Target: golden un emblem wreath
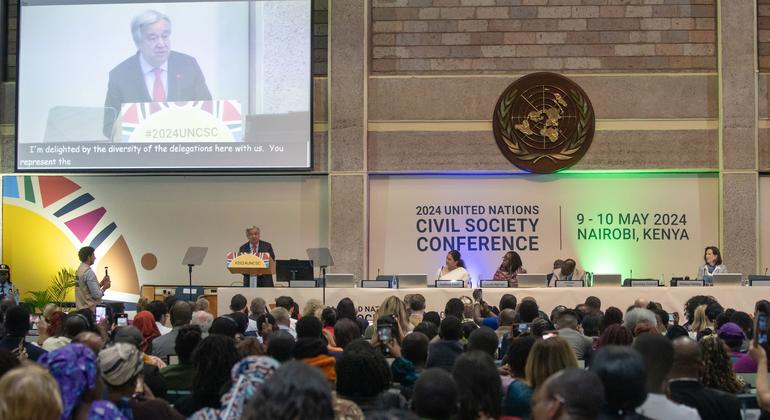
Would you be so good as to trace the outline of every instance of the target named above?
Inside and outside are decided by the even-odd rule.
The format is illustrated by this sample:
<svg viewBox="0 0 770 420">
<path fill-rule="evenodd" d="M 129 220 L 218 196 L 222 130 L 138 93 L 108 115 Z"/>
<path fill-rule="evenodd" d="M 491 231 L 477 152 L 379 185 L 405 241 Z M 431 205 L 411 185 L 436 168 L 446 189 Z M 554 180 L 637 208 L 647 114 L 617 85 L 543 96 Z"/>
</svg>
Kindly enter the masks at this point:
<svg viewBox="0 0 770 420">
<path fill-rule="evenodd" d="M 507 159 L 520 168 L 529 172 L 546 174 L 565 169 L 579 161 L 589 148 L 593 138 L 595 127 L 595 115 L 590 100 L 582 88 L 569 79 L 559 74 L 547 72 L 539 72 L 523 76 L 509 85 L 500 97 L 495 108 L 493 118 L 493 131 L 498 146 Z"/>
</svg>

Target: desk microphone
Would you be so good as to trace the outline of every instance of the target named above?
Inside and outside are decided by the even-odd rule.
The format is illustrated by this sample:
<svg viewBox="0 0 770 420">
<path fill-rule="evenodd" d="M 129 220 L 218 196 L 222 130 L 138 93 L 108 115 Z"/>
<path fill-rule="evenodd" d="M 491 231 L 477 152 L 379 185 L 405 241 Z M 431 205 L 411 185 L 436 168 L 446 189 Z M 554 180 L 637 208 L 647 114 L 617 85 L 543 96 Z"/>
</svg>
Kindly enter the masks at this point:
<svg viewBox="0 0 770 420">
<path fill-rule="evenodd" d="M 377 277 L 381 276 L 380 275 L 380 269 L 378 266 L 377 273 Z"/>
<path fill-rule="evenodd" d="M 630 278 L 633 279 L 633 271 L 634 270 L 630 269 Z"/>
<path fill-rule="evenodd" d="M 766 276 L 768 271 L 768 267 L 766 267 L 764 272 L 764 276 Z"/>
</svg>

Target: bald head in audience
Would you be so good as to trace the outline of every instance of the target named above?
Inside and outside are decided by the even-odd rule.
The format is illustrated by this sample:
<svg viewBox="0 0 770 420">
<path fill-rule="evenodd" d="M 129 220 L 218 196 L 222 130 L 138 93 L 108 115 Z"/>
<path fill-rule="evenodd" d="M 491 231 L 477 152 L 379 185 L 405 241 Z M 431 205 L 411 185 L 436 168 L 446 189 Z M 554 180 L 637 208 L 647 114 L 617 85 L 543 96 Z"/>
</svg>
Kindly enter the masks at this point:
<svg viewBox="0 0 770 420">
<path fill-rule="evenodd" d="M 697 342 L 687 337 L 681 337 L 673 341 L 674 353 L 673 365 L 669 374 L 669 379 L 686 378 L 699 378 L 703 367 L 702 354 Z"/>
<path fill-rule="evenodd" d="M 500 314 L 499 320 L 500 322 L 500 326 L 511 326 L 513 325 L 515 321 L 515 317 L 516 313 L 513 309 L 504 309 Z"/>
<path fill-rule="evenodd" d="M 96 355 L 104 348 L 104 342 L 102 339 L 102 337 L 95 333 L 91 332 L 82 332 L 73 338 L 72 342 L 82 344 L 88 347 L 93 350 Z"/>
</svg>

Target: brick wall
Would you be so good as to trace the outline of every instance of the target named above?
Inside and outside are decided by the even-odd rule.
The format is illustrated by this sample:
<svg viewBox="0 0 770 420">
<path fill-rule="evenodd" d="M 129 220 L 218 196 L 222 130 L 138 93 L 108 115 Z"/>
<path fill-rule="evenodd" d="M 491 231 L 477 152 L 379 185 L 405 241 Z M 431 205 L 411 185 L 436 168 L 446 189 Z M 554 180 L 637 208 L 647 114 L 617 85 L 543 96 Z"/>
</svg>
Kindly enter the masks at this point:
<svg viewBox="0 0 770 420">
<path fill-rule="evenodd" d="M 8 30 L 8 41 L 6 48 L 8 55 L 6 63 L 6 76 L 9 81 L 16 80 L 16 39 L 17 17 L 18 0 L 0 0 L 1 1 L 7 1 L 8 4 L 7 9 L 7 19 L 6 23 Z"/>
<path fill-rule="evenodd" d="M 328 0 L 313 0 L 313 18 L 314 22 L 312 43 L 313 51 L 313 74 L 317 76 L 323 76 L 327 74 L 327 64 L 328 38 L 327 34 L 328 20 Z M 18 0 L 0 0 L 9 2 L 8 11 L 9 15 L 8 26 L 9 30 L 7 50 L 9 54 L 7 62 L 7 76 L 9 80 L 16 80 L 16 32 L 17 22 L 16 18 L 17 14 Z"/>
<path fill-rule="evenodd" d="M 328 47 L 328 0 L 313 0 L 313 74 L 316 76 L 323 76 L 327 75 Z"/>
<path fill-rule="evenodd" d="M 372 72 L 382 74 L 401 73 L 526 71 L 537 70 L 610 71 L 715 71 L 717 67 L 716 49 L 716 8 L 714 0 L 372 0 Z"/>
<path fill-rule="evenodd" d="M 757 0 L 757 23 L 758 37 L 757 41 L 758 47 L 758 51 L 759 69 L 762 71 L 770 71 L 770 0 Z"/>
</svg>

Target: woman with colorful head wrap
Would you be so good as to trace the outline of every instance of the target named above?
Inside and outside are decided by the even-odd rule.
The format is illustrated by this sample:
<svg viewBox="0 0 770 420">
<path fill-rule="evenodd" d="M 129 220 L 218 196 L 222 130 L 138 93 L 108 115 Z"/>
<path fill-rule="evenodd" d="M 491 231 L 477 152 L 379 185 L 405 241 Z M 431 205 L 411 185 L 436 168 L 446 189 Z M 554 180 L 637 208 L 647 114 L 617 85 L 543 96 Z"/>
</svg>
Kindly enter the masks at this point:
<svg viewBox="0 0 770 420">
<path fill-rule="evenodd" d="M 280 365 L 278 361 L 272 358 L 264 356 L 249 356 L 235 364 L 231 370 L 232 385 L 227 393 L 221 397 L 221 409 L 207 408 L 198 411 L 192 416 L 192 420 L 236 420 L 241 418 L 246 403 L 256 392 L 265 380 L 271 376 Z"/>
<path fill-rule="evenodd" d="M 59 386 L 63 407 L 61 419 L 66 420 L 74 418 L 77 411 L 82 410 L 89 411 L 98 397 L 96 356 L 92 350 L 84 345 L 78 343 L 74 343 L 45 354 L 37 362 L 49 370 Z M 101 402 L 95 407 L 103 407 L 103 410 L 112 409 L 107 402 Z M 123 419 L 122 415 L 113 418 L 118 419 Z"/>
</svg>

